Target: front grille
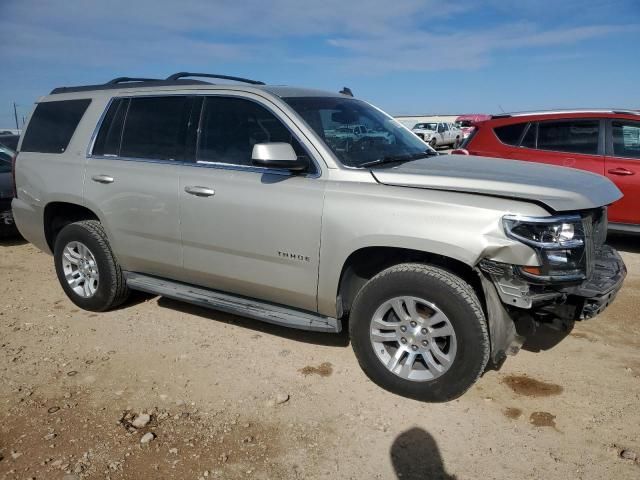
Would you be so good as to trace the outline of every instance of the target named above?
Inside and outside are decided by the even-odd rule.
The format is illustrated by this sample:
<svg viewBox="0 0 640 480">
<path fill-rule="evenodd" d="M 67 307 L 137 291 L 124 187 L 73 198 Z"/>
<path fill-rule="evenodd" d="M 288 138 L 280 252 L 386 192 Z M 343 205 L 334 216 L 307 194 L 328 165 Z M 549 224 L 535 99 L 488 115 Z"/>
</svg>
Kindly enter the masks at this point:
<svg viewBox="0 0 640 480">
<path fill-rule="evenodd" d="M 593 272 L 596 255 L 603 245 L 606 239 L 607 231 L 607 214 L 606 207 L 590 212 L 583 217 L 583 226 L 585 238 L 585 257 L 586 277 L 590 278 Z"/>
</svg>

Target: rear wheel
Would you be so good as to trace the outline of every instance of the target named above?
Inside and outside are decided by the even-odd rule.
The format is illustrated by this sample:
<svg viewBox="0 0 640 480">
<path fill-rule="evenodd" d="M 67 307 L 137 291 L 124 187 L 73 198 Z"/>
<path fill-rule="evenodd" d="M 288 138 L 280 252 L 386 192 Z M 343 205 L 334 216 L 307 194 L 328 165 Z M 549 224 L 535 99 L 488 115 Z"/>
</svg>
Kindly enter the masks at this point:
<svg viewBox="0 0 640 480">
<path fill-rule="evenodd" d="M 122 271 L 109 245 L 107 237 L 101 224 L 94 220 L 89 220 L 72 223 L 64 227 L 56 237 L 54 249 L 54 259 L 57 275 L 63 289 L 69 298 L 77 305 L 85 310 L 96 311 L 103 311 L 116 307 L 125 301 L 129 293 Z"/>
<path fill-rule="evenodd" d="M 350 335 L 354 351 L 363 370 L 378 385 L 392 392 L 422 401 L 448 401 L 461 395 L 474 383 L 484 370 L 489 356 L 489 340 L 484 313 L 472 288 L 460 278 L 441 268 L 420 264 L 401 264 L 385 270 L 370 280 L 358 294 L 352 307 L 350 322 Z"/>
</svg>

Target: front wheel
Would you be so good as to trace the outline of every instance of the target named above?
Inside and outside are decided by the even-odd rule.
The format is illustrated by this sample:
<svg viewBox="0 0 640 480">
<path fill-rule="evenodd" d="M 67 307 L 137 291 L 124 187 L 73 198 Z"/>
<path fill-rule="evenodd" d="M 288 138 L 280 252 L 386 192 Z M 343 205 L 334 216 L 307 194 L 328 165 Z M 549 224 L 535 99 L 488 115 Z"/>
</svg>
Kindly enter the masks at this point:
<svg viewBox="0 0 640 480">
<path fill-rule="evenodd" d="M 383 271 L 368 281 L 358 294 L 352 306 L 349 329 L 353 348 L 361 367 L 370 379 L 383 388 L 401 395 L 423 401 L 438 402 L 451 400 L 458 397 L 474 384 L 484 370 L 489 357 L 489 339 L 485 317 L 477 297 L 471 286 L 459 277 L 441 268 L 422 264 L 409 263 L 394 266 Z"/>
<path fill-rule="evenodd" d="M 437 141 L 435 137 L 430 140 L 429 145 L 434 149 L 436 149 L 437 145 Z"/>
<path fill-rule="evenodd" d="M 96 311 L 104 311 L 115 307 L 124 302 L 128 296 L 129 292 L 121 269 L 111 249 L 105 232 L 100 222 L 93 220 L 72 223 L 64 227 L 56 237 L 54 249 L 54 261 L 57 275 L 63 289 L 72 302 L 85 310 Z"/>
</svg>

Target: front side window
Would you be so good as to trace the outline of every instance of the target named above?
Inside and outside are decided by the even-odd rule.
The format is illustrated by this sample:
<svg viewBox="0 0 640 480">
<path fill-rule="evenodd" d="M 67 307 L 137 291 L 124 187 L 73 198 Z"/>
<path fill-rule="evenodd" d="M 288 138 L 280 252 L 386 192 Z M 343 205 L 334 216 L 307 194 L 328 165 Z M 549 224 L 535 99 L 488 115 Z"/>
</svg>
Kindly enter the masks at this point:
<svg viewBox="0 0 640 480">
<path fill-rule="evenodd" d="M 291 144 L 300 158 L 307 155 L 297 140 L 285 125 L 272 113 L 261 105 L 246 99 L 227 97 L 212 97 L 205 97 L 202 115 L 196 161 L 201 162 L 211 162 L 235 165 L 252 166 L 251 159 L 253 148 L 258 143 L 282 142 Z"/>
<path fill-rule="evenodd" d="M 537 149 L 541 149 L 554 151 L 596 155 L 598 151 L 599 128 L 600 124 L 599 120 L 584 120 L 579 119 L 567 121 L 551 121 L 539 122 L 538 127 Z"/>
<path fill-rule="evenodd" d="M 612 130 L 613 150 L 614 156 L 628 158 L 640 159 L 640 122 L 628 121 L 623 120 L 621 121 L 614 120 L 612 123 Z"/>
<path fill-rule="evenodd" d="M 357 167 L 391 158 L 407 158 L 419 155 L 427 156 L 433 151 L 414 134 L 405 128 L 396 120 L 379 110 L 366 103 L 356 99 L 339 97 L 290 97 L 284 99 L 327 145 L 343 165 Z M 364 134 L 356 135 L 352 128 L 356 126 L 364 126 Z"/>
<path fill-rule="evenodd" d="M 64 153 L 78 125 L 90 103 L 90 99 L 74 100 L 55 101 L 39 103 L 35 109 L 22 142 L 21 151 L 26 152 L 53 153 Z"/>
<path fill-rule="evenodd" d="M 167 96 L 165 97 L 140 97 L 132 98 L 126 116 L 120 151 L 120 157 L 165 160 L 182 160 L 184 156 L 186 131 L 193 101 L 193 97 L 181 96 Z"/>
</svg>

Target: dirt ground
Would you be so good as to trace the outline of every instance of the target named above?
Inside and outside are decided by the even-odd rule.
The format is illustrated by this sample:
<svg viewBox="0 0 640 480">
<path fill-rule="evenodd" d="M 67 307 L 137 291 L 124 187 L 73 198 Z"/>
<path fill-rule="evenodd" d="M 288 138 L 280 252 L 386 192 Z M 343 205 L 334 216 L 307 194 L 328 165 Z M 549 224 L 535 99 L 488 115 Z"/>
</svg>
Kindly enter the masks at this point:
<svg viewBox="0 0 640 480">
<path fill-rule="evenodd" d="M 577 325 L 572 333 L 554 346 L 545 345 L 557 339 L 541 334 L 528 343 L 527 350 L 507 360 L 500 371 L 488 371 L 471 390 L 460 399 L 444 404 L 424 404 L 387 393 L 370 382 L 360 371 L 345 335 L 314 334 L 280 328 L 159 298 L 139 295 L 119 310 L 99 315 L 79 310 L 64 295 L 55 277 L 51 257 L 20 241 L 0 243 L 0 479 L 160 478 L 165 479 L 235 478 L 276 479 L 324 478 L 329 479 L 628 479 L 640 477 L 640 241 L 632 238 L 613 239 L 626 260 L 630 274 L 614 305 L 600 317 Z"/>
</svg>

